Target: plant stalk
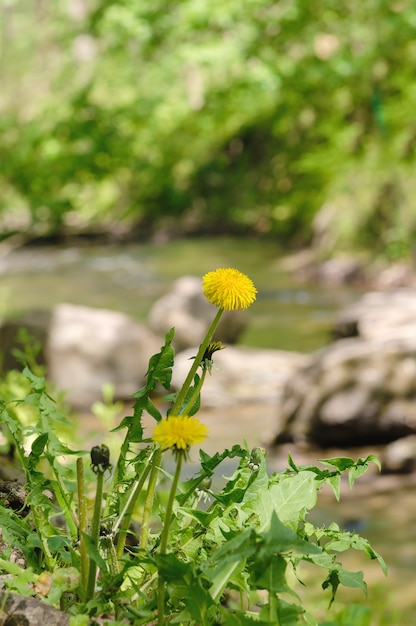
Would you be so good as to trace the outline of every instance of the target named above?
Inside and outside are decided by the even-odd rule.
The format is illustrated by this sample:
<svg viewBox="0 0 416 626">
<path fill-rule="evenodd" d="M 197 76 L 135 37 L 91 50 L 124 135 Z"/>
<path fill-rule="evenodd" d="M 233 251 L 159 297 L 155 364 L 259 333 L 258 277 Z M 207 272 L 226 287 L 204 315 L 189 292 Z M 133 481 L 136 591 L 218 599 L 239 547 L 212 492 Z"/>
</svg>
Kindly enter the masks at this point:
<svg viewBox="0 0 416 626">
<path fill-rule="evenodd" d="M 169 534 L 169 527 L 171 522 L 172 510 L 180 475 L 184 454 L 179 452 L 176 459 L 177 461 L 176 467 L 166 508 L 164 523 L 161 535 L 160 546 L 159 551 L 161 555 L 165 555 L 166 551 Z M 165 604 L 164 600 L 165 590 L 165 582 L 163 576 L 159 571 L 158 588 L 158 626 L 164 626 L 164 612 Z"/>
<path fill-rule="evenodd" d="M 275 624 L 276 626 L 280 626 L 279 612 L 278 599 L 276 595 L 276 593 L 269 591 L 269 616 L 270 622 Z"/>
<path fill-rule="evenodd" d="M 178 394 L 171 410 L 171 414 L 175 415 L 179 415 L 183 413 L 182 406 L 188 391 L 193 381 L 196 372 L 200 364 L 206 350 L 219 322 L 224 310 L 219 308 L 211 325 L 208 330 L 206 335 L 201 345 L 185 380 L 179 393 Z"/>
<path fill-rule="evenodd" d="M 78 505 L 79 513 L 79 533 L 80 551 L 81 573 L 81 594 L 84 601 L 87 587 L 88 573 L 88 556 L 85 541 L 85 535 L 88 529 L 87 514 L 87 503 L 85 493 L 85 480 L 83 460 L 80 456 L 76 461 L 77 477 Z"/>
<path fill-rule="evenodd" d="M 93 515 L 91 533 L 91 539 L 93 544 L 98 550 L 100 531 L 100 527 L 102 507 L 103 492 L 104 472 L 97 472 L 97 483 L 96 492 Z M 97 569 L 97 563 L 93 558 L 89 558 L 89 568 L 87 585 L 86 598 L 87 601 L 93 598 L 95 589 Z"/>
<path fill-rule="evenodd" d="M 119 518 L 120 523 L 115 525 L 113 532 L 116 533 L 117 529 L 120 528 L 118 535 L 116 553 L 119 560 L 121 559 L 124 551 L 125 543 L 128 530 L 137 500 L 140 494 L 144 484 L 152 467 L 151 460 L 149 460 L 140 477 L 135 483 L 127 502 Z"/>
<path fill-rule="evenodd" d="M 206 376 L 207 369 L 204 367 L 199 381 L 188 403 L 184 409 L 184 413 L 188 414 L 189 415 L 193 407 L 197 401 Z"/>
<path fill-rule="evenodd" d="M 161 463 L 162 456 L 162 452 L 159 447 L 156 451 L 150 464 L 151 470 L 144 508 L 143 512 L 141 533 L 140 542 L 140 549 L 145 550 L 147 546 L 149 530 L 150 520 L 158 474 Z"/>
</svg>

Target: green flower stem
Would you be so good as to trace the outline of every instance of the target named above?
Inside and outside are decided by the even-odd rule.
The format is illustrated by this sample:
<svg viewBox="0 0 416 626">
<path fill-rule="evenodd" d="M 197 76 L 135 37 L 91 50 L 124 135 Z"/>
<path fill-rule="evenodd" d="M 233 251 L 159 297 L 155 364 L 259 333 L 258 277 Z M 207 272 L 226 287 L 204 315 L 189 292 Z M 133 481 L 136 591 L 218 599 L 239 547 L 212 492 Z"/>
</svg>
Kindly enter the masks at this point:
<svg viewBox="0 0 416 626">
<path fill-rule="evenodd" d="M 55 487 L 54 492 L 57 499 L 62 509 L 63 514 L 67 523 L 71 536 L 74 540 L 78 539 L 79 521 L 76 515 L 72 509 L 70 504 L 66 493 L 59 476 L 52 464 L 52 466 L 55 476 L 55 485 L 52 481 L 52 485 Z M 78 473 L 78 466 L 77 471 Z M 77 461 L 78 464 L 78 458 Z"/>
<path fill-rule="evenodd" d="M 91 539 L 94 546 L 98 548 L 100 532 L 100 527 L 102 508 L 103 490 L 104 472 L 97 472 L 97 483 L 96 492 L 93 515 L 91 533 Z M 89 567 L 87 586 L 86 599 L 87 601 L 93 598 L 94 595 L 97 569 L 97 564 L 94 559 L 90 558 Z"/>
<path fill-rule="evenodd" d="M 159 550 L 161 555 L 165 555 L 166 551 L 169 534 L 169 528 L 171 520 L 173 505 L 179 480 L 184 454 L 180 451 L 176 456 L 177 463 L 166 508 L 164 519 L 164 523 L 161 535 L 160 546 Z M 164 605 L 165 583 L 163 577 L 159 572 L 158 589 L 158 626 L 164 626 Z"/>
<path fill-rule="evenodd" d="M 269 616 L 270 622 L 275 624 L 276 626 L 280 626 L 280 623 L 278 607 L 278 601 L 277 597 L 275 593 L 269 592 Z"/>
<path fill-rule="evenodd" d="M 118 535 L 116 553 L 119 560 L 121 559 L 123 554 L 127 535 L 134 509 L 144 484 L 152 467 L 151 460 L 150 460 L 137 481 L 136 481 L 126 504 L 119 518 L 120 524 L 117 523 L 114 527 L 113 532 L 116 533 L 117 529 L 120 528 Z"/>
<path fill-rule="evenodd" d="M 184 409 L 184 413 L 189 414 L 193 407 L 197 401 L 206 376 L 207 369 L 208 368 L 204 367 L 199 381 L 189 401 Z"/>
<path fill-rule="evenodd" d="M 154 497 L 158 473 L 160 468 L 162 456 L 162 452 L 159 447 L 156 451 L 150 464 L 151 470 L 144 508 L 143 512 L 141 533 L 140 542 L 140 547 L 143 551 L 147 546 L 150 520 Z"/>
<path fill-rule="evenodd" d="M 77 458 L 76 466 L 77 472 L 78 507 L 79 509 L 79 531 L 80 551 L 81 573 L 81 594 L 85 596 L 87 586 L 88 568 L 88 556 L 85 541 L 85 535 L 87 532 L 87 503 L 85 493 L 85 481 L 83 459 L 81 458 Z"/>
<path fill-rule="evenodd" d="M 224 310 L 223 309 L 219 309 L 201 345 L 185 380 L 171 410 L 172 415 L 178 415 L 183 413 L 182 406 L 187 393 L 193 381 L 196 372 L 200 364 L 209 343 L 216 329 Z"/>
</svg>

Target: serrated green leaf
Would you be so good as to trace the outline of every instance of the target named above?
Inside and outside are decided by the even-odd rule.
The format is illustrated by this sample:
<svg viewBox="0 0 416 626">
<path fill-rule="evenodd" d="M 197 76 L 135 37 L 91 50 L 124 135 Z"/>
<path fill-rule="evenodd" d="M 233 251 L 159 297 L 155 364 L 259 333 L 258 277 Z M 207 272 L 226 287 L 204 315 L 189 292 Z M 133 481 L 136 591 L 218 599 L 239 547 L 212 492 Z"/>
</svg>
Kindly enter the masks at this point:
<svg viewBox="0 0 416 626">
<path fill-rule="evenodd" d="M 371 454 L 367 456 L 365 460 L 368 463 L 374 463 L 377 467 L 380 472 L 382 468 L 380 460 L 373 454 Z"/>
<path fill-rule="evenodd" d="M 316 482 L 314 472 L 302 471 L 293 476 L 284 475 L 277 483 L 272 483 L 267 491 L 260 491 L 255 510 L 259 516 L 261 528 L 266 528 L 270 521 L 273 510 L 282 522 L 289 525 L 293 528 L 297 528 L 300 520 L 303 519 L 306 512 L 315 506 L 317 498 L 317 491 L 320 484 Z"/>
<path fill-rule="evenodd" d="M 325 480 L 326 480 L 327 484 L 329 484 L 333 490 L 336 499 L 338 502 L 340 498 L 341 484 L 341 475 L 339 474 L 333 474 L 328 476 Z"/>
<path fill-rule="evenodd" d="M 286 579 L 286 575 L 287 561 L 279 554 L 275 554 L 269 551 L 269 555 L 266 564 L 263 559 L 254 560 L 254 564 L 250 566 L 250 583 L 252 587 L 259 589 L 264 589 L 273 593 L 290 592 L 290 589 L 287 584 Z"/>
<path fill-rule="evenodd" d="M 187 598 L 186 607 L 192 619 L 197 621 L 197 623 L 204 624 L 208 623 L 207 615 L 210 608 L 213 604 L 213 600 L 208 591 L 202 588 L 200 584 L 193 578 L 189 583 L 185 592 Z M 189 593 L 189 589 L 193 589 L 191 593 Z"/>
<path fill-rule="evenodd" d="M 218 549 L 202 565 L 202 569 L 208 579 L 211 583 L 210 592 L 213 598 L 217 600 L 235 573 L 243 569 L 247 558 L 254 555 L 257 549 L 256 538 L 255 532 L 251 529 L 247 529 L 225 543 Z"/>
<path fill-rule="evenodd" d="M 297 473 L 299 471 L 299 467 L 295 464 L 292 457 L 290 453 L 288 453 L 288 463 L 291 468 Z"/>
<path fill-rule="evenodd" d="M 365 473 L 368 469 L 369 463 L 371 462 L 375 463 L 380 471 L 381 469 L 381 465 L 379 461 L 375 455 L 369 455 L 368 457 L 359 459 L 350 470 L 348 477 L 349 482 L 349 486 L 352 487 L 356 479 Z"/>
<path fill-rule="evenodd" d="M 31 386 L 35 391 L 40 392 L 45 391 L 46 387 L 46 382 L 44 377 L 41 377 L 34 375 L 27 365 L 22 372 L 23 376 L 30 382 Z"/>
<path fill-rule="evenodd" d="M 351 572 L 341 568 L 338 571 L 339 579 L 340 583 L 345 586 L 353 588 L 360 588 L 364 593 L 367 597 L 367 586 L 364 580 L 362 571 L 355 572 Z"/>
<path fill-rule="evenodd" d="M 89 535 L 83 534 L 88 555 L 92 560 L 96 562 L 101 571 L 108 574 L 108 567 L 107 563 L 103 558 L 98 548 L 93 541 Z"/>
<path fill-rule="evenodd" d="M 337 569 L 332 569 L 329 573 L 327 577 L 322 584 L 323 591 L 329 588 L 331 589 L 331 596 L 329 605 L 330 607 L 335 599 L 336 592 L 340 583 Z"/>
<path fill-rule="evenodd" d="M 172 554 L 155 555 L 154 559 L 158 567 L 159 572 L 162 574 L 164 579 L 168 581 L 178 579 L 183 578 L 189 570 L 189 565 L 183 561 L 179 560 L 175 554 L 171 553 Z"/>
<path fill-rule="evenodd" d="M 374 550 L 367 539 L 361 536 L 356 533 L 354 533 L 351 547 L 357 550 L 363 551 L 370 559 L 378 561 L 381 567 L 384 574 L 387 575 L 387 567 L 385 562 L 381 555 Z"/>
<path fill-rule="evenodd" d="M 316 545 L 307 541 L 293 530 L 281 522 L 274 510 L 269 521 L 269 526 L 267 530 L 259 533 L 259 538 L 263 539 L 264 545 L 259 552 L 265 551 L 266 555 L 271 552 L 280 553 L 295 550 L 304 554 L 321 553 L 321 549 Z"/>
<path fill-rule="evenodd" d="M 48 431 L 38 436 L 33 442 L 31 448 L 31 455 L 32 453 L 35 457 L 39 457 L 42 454 L 49 437 Z"/>
<path fill-rule="evenodd" d="M 248 455 L 247 451 L 237 444 L 230 450 L 226 449 L 221 453 L 215 453 L 212 457 L 200 449 L 199 452 L 202 470 L 199 475 L 186 481 L 183 486 L 183 493 L 178 495 L 176 500 L 183 506 L 192 495 L 193 495 L 200 484 L 205 478 L 210 478 L 219 464 L 227 458 L 231 459 L 237 457 L 247 457 Z"/>
<path fill-rule="evenodd" d="M 303 607 L 289 603 L 279 598 L 277 612 L 278 610 L 278 616 L 274 615 L 270 615 L 270 608 L 267 604 L 263 606 L 260 612 L 260 618 L 266 621 L 267 624 L 279 624 L 282 626 L 299 626 L 299 618 L 304 612 Z"/>
<path fill-rule="evenodd" d="M 318 463 L 328 466 L 333 467 L 342 472 L 346 470 L 355 465 L 354 460 L 348 457 L 333 457 L 335 458 L 323 459 L 319 459 Z"/>
<path fill-rule="evenodd" d="M 148 369 L 146 375 L 146 389 L 150 391 L 154 390 L 157 381 L 166 389 L 169 390 L 172 376 L 172 369 L 174 362 L 174 350 L 171 344 L 174 334 L 174 329 L 172 329 L 165 335 L 165 343 L 160 352 L 152 356 L 149 361 Z"/>
</svg>

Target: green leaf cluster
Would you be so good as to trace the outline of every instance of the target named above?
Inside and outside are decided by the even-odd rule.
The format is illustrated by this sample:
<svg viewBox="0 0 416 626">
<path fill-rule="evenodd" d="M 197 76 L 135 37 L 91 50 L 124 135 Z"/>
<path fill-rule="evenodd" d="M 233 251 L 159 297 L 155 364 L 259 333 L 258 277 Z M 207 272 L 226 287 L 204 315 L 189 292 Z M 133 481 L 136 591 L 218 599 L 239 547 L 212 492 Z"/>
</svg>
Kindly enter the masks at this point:
<svg viewBox="0 0 416 626">
<path fill-rule="evenodd" d="M 351 549 L 360 551 L 367 557 L 377 561 L 385 572 L 385 563 L 365 538 L 336 526 L 317 527 L 309 520 L 309 513 L 316 505 L 319 491 L 325 484 L 330 485 L 337 500 L 340 496 L 341 476 L 346 473 L 351 486 L 376 459 L 373 455 L 356 460 L 344 457 L 320 460 L 316 465 L 298 466 L 289 455 L 287 470 L 269 474 L 264 449 L 247 450 L 239 445 L 210 456 L 200 449 L 199 471 L 179 484 L 166 524 L 167 507 L 164 492 L 171 474 L 160 471 L 162 453 L 144 437 L 142 419 L 146 411 L 158 423 L 163 417 L 160 403 L 154 402 L 153 393 L 160 386 L 169 391 L 174 360 L 171 330 L 160 352 L 150 359 L 145 386 L 134 395 L 133 415 L 124 418 L 116 431 L 125 432 L 112 480 L 104 480 L 106 472 L 86 472 L 86 485 L 79 469 L 83 455 L 62 441 L 58 427 L 67 420 L 49 394 L 45 380 L 25 367 L 26 396 L 16 402 L 33 407 L 35 418 L 28 425 L 13 411 L 14 401 L 9 399 L 1 404 L 1 424 L 8 430 L 25 475 L 27 493 L 24 510 L 12 510 L 6 501 L 0 503 L 1 544 L 0 549 L 0 569 L 11 576 L 4 579 L 5 586 L 24 595 L 38 594 L 53 606 L 59 606 L 73 615 L 74 623 L 83 623 L 85 616 L 111 615 L 114 624 L 130 623 L 144 626 L 154 624 L 162 600 L 166 621 L 185 625 L 210 624 L 240 625 L 267 624 L 290 626 L 319 623 L 312 607 L 304 606 L 300 592 L 303 568 L 313 566 L 328 602 L 328 621 L 320 624 L 349 624 L 351 607 L 338 618 L 330 609 L 340 585 L 367 592 L 362 572 L 348 572 L 339 556 Z M 94 534 L 79 523 L 95 481 L 97 492 L 93 520 Z M 98 582 L 86 595 L 83 587 L 89 564 L 99 569 Z M 9 561 L 12 549 L 19 549 L 27 569 Z M 357 624 L 368 625 L 365 607 L 356 610 Z M 194 375 L 190 397 L 199 391 L 200 376 Z M 220 473 L 232 466 L 231 476 L 220 478 Z M 177 396 L 169 395 L 166 400 L 173 403 Z M 160 551 L 163 536 L 167 548 Z"/>
</svg>

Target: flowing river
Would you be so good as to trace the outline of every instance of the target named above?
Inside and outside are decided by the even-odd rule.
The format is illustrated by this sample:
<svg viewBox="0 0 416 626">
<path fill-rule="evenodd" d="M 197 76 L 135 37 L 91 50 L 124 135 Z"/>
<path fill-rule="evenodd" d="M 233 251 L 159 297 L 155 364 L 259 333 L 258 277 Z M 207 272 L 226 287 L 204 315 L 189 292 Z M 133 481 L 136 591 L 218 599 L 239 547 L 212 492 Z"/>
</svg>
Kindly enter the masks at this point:
<svg viewBox="0 0 416 626">
<path fill-rule="evenodd" d="M 243 345 L 310 352 L 330 341 L 331 325 L 338 310 L 356 298 L 357 294 L 352 289 L 325 290 L 312 285 L 299 284 L 283 269 L 281 261 L 285 253 L 272 242 L 223 238 L 182 240 L 156 244 L 36 246 L 9 251 L 0 257 L 0 316 L 13 315 L 36 309 L 48 309 L 61 301 L 122 311 L 145 323 L 152 303 L 167 290 L 176 278 L 190 274 L 198 276 L 218 267 L 236 267 L 251 277 L 259 291 L 257 301 L 247 312 L 250 323 L 241 340 Z M 386 581 L 377 566 L 360 555 L 348 557 L 348 564 L 354 569 L 363 569 L 369 584 L 370 594 L 369 603 L 375 608 L 377 615 L 374 626 L 413 626 L 416 622 L 415 576 L 416 570 L 416 477 L 384 477 L 365 481 L 350 492 L 346 485 L 339 504 L 325 495 L 315 515 L 321 523 L 338 522 L 346 527 L 354 528 L 370 540 L 374 547 L 387 561 L 389 575 Z M 261 444 L 273 435 L 274 409 L 268 406 L 227 409 L 226 421 L 221 411 L 206 411 L 204 417 L 208 423 L 211 434 L 208 453 L 246 440 L 250 446 Z M 283 449 L 271 454 L 269 461 L 271 469 L 282 469 L 285 465 L 288 449 Z M 317 451 L 315 459 L 331 456 L 331 451 Z M 302 451 L 291 450 L 297 462 L 302 462 Z M 361 456 L 360 451 L 342 451 L 342 455 Z M 354 600 L 360 602 L 364 599 L 357 593 Z"/>
</svg>

